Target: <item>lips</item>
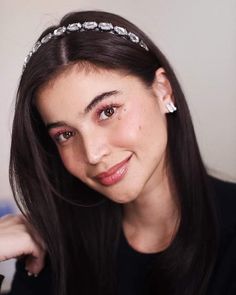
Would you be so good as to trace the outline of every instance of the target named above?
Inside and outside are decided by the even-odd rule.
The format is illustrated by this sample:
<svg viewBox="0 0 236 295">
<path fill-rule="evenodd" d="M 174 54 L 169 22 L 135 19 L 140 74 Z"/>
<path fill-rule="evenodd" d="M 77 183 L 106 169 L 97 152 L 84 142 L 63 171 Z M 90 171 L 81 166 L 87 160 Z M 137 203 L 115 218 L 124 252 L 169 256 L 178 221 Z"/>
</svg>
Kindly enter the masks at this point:
<svg viewBox="0 0 236 295">
<path fill-rule="evenodd" d="M 102 184 L 107 186 L 112 185 L 120 181 L 125 175 L 128 169 L 128 163 L 131 157 L 130 155 L 128 158 L 121 162 L 115 165 L 105 172 L 103 172 L 95 176 L 96 179 Z"/>
</svg>

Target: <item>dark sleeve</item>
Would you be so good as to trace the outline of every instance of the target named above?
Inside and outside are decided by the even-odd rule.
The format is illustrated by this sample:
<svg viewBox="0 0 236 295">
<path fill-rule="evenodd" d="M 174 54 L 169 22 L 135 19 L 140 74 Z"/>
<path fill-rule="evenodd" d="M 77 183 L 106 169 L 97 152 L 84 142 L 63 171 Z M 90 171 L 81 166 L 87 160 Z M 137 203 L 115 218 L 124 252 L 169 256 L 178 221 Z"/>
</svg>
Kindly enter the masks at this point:
<svg viewBox="0 0 236 295">
<path fill-rule="evenodd" d="M 23 260 L 18 260 L 16 264 L 16 271 L 14 276 L 11 291 L 7 294 L 10 295 L 53 295 L 51 279 L 50 266 L 48 261 L 46 261 L 46 264 L 43 270 L 39 273 L 37 277 L 32 276 L 28 276 L 27 272 L 24 268 L 25 264 Z"/>
</svg>

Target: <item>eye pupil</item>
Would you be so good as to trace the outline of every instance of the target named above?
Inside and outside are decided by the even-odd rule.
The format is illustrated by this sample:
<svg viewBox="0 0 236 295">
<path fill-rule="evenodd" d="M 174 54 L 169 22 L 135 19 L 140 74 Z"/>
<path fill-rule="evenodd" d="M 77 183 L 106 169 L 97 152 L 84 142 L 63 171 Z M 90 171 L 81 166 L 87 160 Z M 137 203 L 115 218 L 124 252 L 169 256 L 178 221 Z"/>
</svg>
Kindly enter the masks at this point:
<svg viewBox="0 0 236 295">
<path fill-rule="evenodd" d="M 107 117 L 109 117 L 113 115 L 114 113 L 114 108 L 109 108 L 104 111 L 104 112 Z"/>
<path fill-rule="evenodd" d="M 72 135 L 72 132 L 70 131 L 68 131 L 64 133 L 64 138 L 67 139 Z"/>
</svg>

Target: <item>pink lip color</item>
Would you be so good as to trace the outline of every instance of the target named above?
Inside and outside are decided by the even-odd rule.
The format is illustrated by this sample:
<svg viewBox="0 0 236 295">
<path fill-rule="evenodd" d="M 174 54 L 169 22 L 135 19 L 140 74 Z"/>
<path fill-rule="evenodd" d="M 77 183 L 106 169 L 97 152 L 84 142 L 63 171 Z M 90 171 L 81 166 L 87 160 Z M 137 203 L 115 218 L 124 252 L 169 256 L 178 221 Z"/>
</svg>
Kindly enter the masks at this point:
<svg viewBox="0 0 236 295">
<path fill-rule="evenodd" d="M 108 171 L 101 173 L 96 176 L 96 179 L 102 184 L 107 186 L 112 185 L 118 182 L 123 178 L 126 173 L 128 169 L 128 161 L 130 160 L 131 156 L 130 157 L 119 163 L 110 168 Z"/>
</svg>

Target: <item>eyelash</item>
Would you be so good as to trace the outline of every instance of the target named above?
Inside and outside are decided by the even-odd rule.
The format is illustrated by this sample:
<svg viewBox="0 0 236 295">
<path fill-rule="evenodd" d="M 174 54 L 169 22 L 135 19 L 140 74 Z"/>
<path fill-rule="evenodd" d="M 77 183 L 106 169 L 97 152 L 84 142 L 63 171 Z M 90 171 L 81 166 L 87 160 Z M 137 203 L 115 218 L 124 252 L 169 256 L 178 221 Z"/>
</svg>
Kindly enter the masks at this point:
<svg viewBox="0 0 236 295">
<path fill-rule="evenodd" d="M 96 114 L 99 120 L 101 121 L 105 121 L 111 119 L 115 113 L 117 108 L 120 107 L 116 104 L 109 104 L 104 106 L 103 106 L 99 108 L 96 112 Z M 112 109 L 115 111 L 109 116 L 106 117 L 108 118 L 102 119 L 100 117 L 104 111 L 105 112 L 106 110 L 110 110 L 108 109 Z"/>
<path fill-rule="evenodd" d="M 74 135 L 74 132 L 69 130 L 62 130 L 64 131 L 60 131 L 56 133 L 53 137 L 54 139 L 57 143 L 61 143 L 65 142 L 72 136 Z M 60 136 L 67 135 L 65 134 L 70 134 L 70 137 L 68 138 L 63 138 L 65 139 L 60 140 Z"/>
<path fill-rule="evenodd" d="M 117 108 L 120 107 L 116 104 L 110 104 L 100 107 L 96 112 L 96 116 L 98 117 L 99 121 L 105 121 L 111 119 L 115 113 Z M 57 132 L 53 137 L 53 138 L 55 141 L 55 142 L 60 144 L 67 141 L 68 140 L 75 134 L 75 132 L 70 130 L 64 130 Z M 104 119 L 101 119 L 100 117 L 104 111 L 108 110 L 110 109 L 114 109 L 114 111 L 111 115 Z M 61 140 L 60 141 L 60 136 L 66 135 L 69 134 L 69 136 L 68 138 L 64 138 Z"/>
</svg>

